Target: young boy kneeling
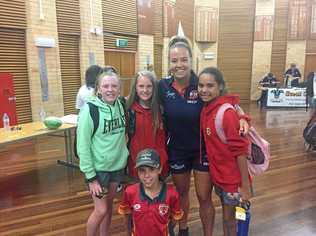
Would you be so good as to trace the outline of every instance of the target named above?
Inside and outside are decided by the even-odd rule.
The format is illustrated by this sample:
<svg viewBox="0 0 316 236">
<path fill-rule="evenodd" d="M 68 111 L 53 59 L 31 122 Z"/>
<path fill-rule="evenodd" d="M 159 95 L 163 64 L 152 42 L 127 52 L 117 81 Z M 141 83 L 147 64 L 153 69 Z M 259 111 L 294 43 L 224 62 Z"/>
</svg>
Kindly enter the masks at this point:
<svg viewBox="0 0 316 236">
<path fill-rule="evenodd" d="M 172 221 L 176 221 L 181 219 L 183 215 L 183 212 L 180 208 L 179 196 L 174 186 L 165 184 L 158 179 L 161 172 L 160 158 L 158 153 L 154 150 L 150 149 L 146 149 L 137 154 L 136 166 L 140 182 L 127 187 L 124 193 L 123 200 L 120 204 L 118 209 L 119 213 L 126 215 L 131 214 L 133 223 L 131 231 L 133 236 L 156 236 L 169 235 L 168 230 L 168 224 Z"/>
</svg>

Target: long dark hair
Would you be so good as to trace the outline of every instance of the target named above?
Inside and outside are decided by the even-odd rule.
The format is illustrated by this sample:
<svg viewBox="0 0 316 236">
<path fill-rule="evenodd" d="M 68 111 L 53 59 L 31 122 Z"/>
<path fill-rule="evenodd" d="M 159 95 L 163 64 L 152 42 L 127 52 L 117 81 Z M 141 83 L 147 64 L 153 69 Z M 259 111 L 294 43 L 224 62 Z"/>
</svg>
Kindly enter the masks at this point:
<svg viewBox="0 0 316 236">
<path fill-rule="evenodd" d="M 158 91 L 158 83 L 156 77 L 156 76 L 153 72 L 145 70 L 146 71 L 141 71 L 136 74 L 133 84 L 131 88 L 131 91 L 127 101 L 127 109 L 131 108 L 132 104 L 135 102 L 139 102 L 139 96 L 137 95 L 136 88 L 137 82 L 140 77 L 145 77 L 149 79 L 152 84 L 153 88 L 152 97 L 151 96 L 150 107 L 151 111 L 153 120 L 153 124 L 154 134 L 155 134 L 160 125 L 159 118 L 159 112 Z"/>
<path fill-rule="evenodd" d="M 223 74 L 222 73 L 218 68 L 214 67 L 207 67 L 203 69 L 201 73 L 200 71 L 199 78 L 203 74 L 213 75 L 216 82 L 217 83 L 220 90 L 220 96 L 225 95 L 227 92 L 226 85 Z"/>
</svg>

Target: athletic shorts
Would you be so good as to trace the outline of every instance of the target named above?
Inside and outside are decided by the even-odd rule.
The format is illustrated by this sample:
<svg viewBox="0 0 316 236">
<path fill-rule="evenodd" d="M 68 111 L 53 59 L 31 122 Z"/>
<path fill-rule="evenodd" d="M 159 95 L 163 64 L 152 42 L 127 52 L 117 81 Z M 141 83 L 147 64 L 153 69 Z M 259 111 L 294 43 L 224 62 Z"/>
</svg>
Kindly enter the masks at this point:
<svg viewBox="0 0 316 236">
<path fill-rule="evenodd" d="M 239 205 L 241 197 L 240 198 L 240 193 L 236 192 L 232 193 L 228 192 L 226 192 L 218 186 L 214 186 L 216 194 L 219 196 L 223 204 L 224 203 L 226 205 L 235 206 Z"/>
<path fill-rule="evenodd" d="M 114 182 L 115 183 L 120 183 L 124 175 L 125 174 L 124 169 L 120 169 L 122 170 L 114 171 L 97 171 L 96 173 L 96 177 L 98 181 L 102 188 L 104 188 L 108 189 L 109 185 Z"/>
<path fill-rule="evenodd" d="M 208 160 L 206 154 L 202 154 L 202 160 L 200 160 L 200 152 L 192 152 L 169 149 L 168 152 L 168 161 L 171 173 L 172 174 L 181 174 L 186 172 L 190 172 L 192 169 L 200 171 L 207 172 L 209 171 L 209 165 Z"/>
</svg>

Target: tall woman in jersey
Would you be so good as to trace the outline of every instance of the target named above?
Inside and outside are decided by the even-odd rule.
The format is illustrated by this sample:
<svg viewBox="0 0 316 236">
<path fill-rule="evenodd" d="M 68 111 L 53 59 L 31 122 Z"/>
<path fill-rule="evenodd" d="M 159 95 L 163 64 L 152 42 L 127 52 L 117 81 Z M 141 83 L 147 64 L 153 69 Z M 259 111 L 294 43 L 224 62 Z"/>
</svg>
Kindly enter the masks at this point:
<svg viewBox="0 0 316 236">
<path fill-rule="evenodd" d="M 212 235 L 215 211 L 211 198 L 212 186 L 210 180 L 207 157 L 206 156 L 205 147 L 201 148 L 203 150 L 200 154 L 200 146 L 204 143 L 200 141 L 200 129 L 199 125 L 200 121 L 200 114 L 203 104 L 199 98 L 197 89 L 198 81 L 197 77 L 192 70 L 192 52 L 187 39 L 179 36 L 172 38 L 169 44 L 169 71 L 171 76 L 159 82 L 159 95 L 168 135 L 168 162 L 175 185 L 180 196 L 181 207 L 184 211 L 184 215 L 182 219 L 179 223 L 179 236 L 189 235 L 187 223 L 189 207 L 189 195 L 191 171 L 193 170 L 196 193 L 200 204 L 199 212 L 203 227 L 204 236 L 208 236 Z"/>
</svg>

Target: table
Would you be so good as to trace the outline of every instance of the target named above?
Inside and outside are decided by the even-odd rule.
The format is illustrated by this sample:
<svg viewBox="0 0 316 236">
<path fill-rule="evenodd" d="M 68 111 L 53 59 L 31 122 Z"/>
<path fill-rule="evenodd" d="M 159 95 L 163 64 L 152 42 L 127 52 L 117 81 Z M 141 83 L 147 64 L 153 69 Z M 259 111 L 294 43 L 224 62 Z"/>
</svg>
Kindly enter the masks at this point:
<svg viewBox="0 0 316 236">
<path fill-rule="evenodd" d="M 42 122 L 38 121 L 36 122 L 27 123 L 16 126 L 22 128 L 19 130 L 7 131 L 2 128 L 0 130 L 0 145 L 4 145 L 18 142 L 31 139 L 37 137 L 47 135 L 51 135 L 55 136 L 59 134 L 57 133 L 63 132 L 64 134 L 63 136 L 65 140 L 65 147 L 66 161 L 58 160 L 57 163 L 63 165 L 70 167 L 78 168 L 78 166 L 73 164 L 73 152 L 72 145 L 71 130 L 76 128 L 76 124 L 64 124 L 59 128 L 54 130 L 50 129 L 47 129 L 45 125 Z"/>
<path fill-rule="evenodd" d="M 306 88 L 299 88 L 293 87 L 295 88 L 268 88 L 267 101 L 267 107 L 291 107 L 296 108 L 303 107 L 303 108 L 307 106 L 306 101 Z"/>
</svg>

